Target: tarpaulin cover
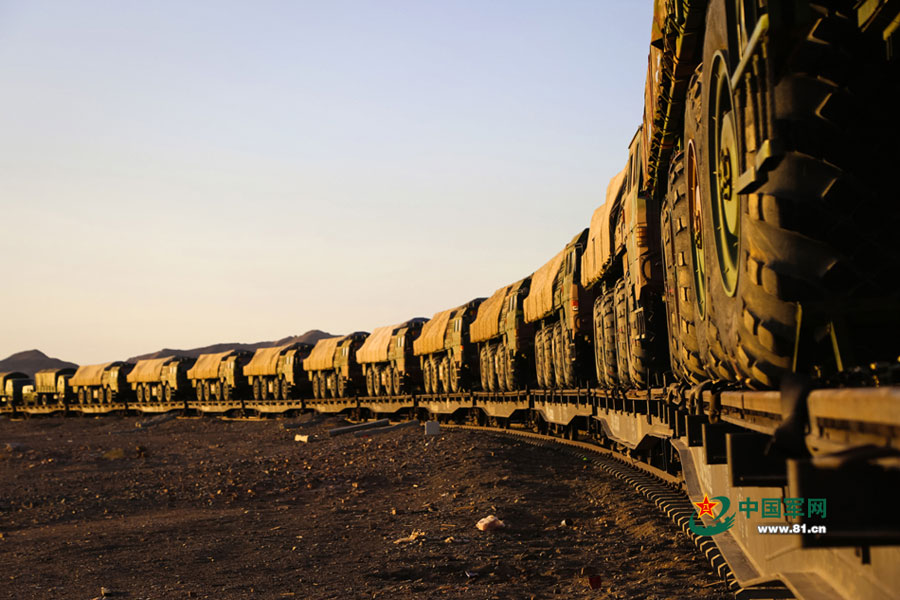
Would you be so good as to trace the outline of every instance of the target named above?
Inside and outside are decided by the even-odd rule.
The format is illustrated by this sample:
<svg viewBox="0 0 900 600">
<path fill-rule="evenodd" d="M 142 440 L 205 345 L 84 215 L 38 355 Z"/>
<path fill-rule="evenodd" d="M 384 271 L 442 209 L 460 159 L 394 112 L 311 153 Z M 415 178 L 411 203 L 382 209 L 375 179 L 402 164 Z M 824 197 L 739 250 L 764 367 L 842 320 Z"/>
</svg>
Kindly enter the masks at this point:
<svg viewBox="0 0 900 600">
<path fill-rule="evenodd" d="M 339 336 L 337 337 L 327 338 L 319 340 L 308 356 L 304 361 L 303 366 L 306 371 L 330 369 L 334 367 L 334 357 L 338 343 L 347 336 Z"/>
<path fill-rule="evenodd" d="M 278 359 L 284 351 L 294 346 L 294 344 L 285 344 L 285 345 L 261 348 L 257 349 L 249 363 L 244 368 L 242 373 L 246 376 L 262 376 L 275 375 L 277 372 Z"/>
<path fill-rule="evenodd" d="M 607 267 L 612 255 L 612 248 L 613 244 L 612 233 L 613 228 L 610 223 L 610 213 L 624 181 L 625 175 L 624 169 L 609 182 L 607 190 L 606 201 L 594 211 L 591 221 L 588 239 L 582 258 L 581 273 L 581 282 L 583 287 L 587 288 L 601 278 Z"/>
<path fill-rule="evenodd" d="M 387 361 L 390 341 L 395 330 L 403 325 L 390 325 L 377 328 L 369 335 L 356 354 L 357 363 L 373 363 Z"/>
<path fill-rule="evenodd" d="M 219 374 L 219 367 L 222 361 L 233 354 L 234 350 L 224 351 L 225 352 L 201 354 L 197 359 L 193 366 L 187 372 L 188 379 L 207 379 L 218 378 Z"/>
<path fill-rule="evenodd" d="M 70 380 L 70 386 L 92 386 L 101 385 L 103 372 L 114 364 L 114 362 L 108 362 L 108 363 L 80 366 L 76 372 Z"/>
<path fill-rule="evenodd" d="M 566 252 L 566 247 L 534 273 L 529 293 L 523 303 L 525 322 L 537 321 L 550 313 L 553 308 L 553 286 L 555 278 L 562 264 Z"/>
<path fill-rule="evenodd" d="M 497 290 L 485 301 L 479 306 L 476 318 L 472 323 L 470 327 L 470 337 L 472 342 L 480 342 L 493 338 L 499 334 L 499 317 L 505 300 L 511 285 L 507 285 Z"/>
<path fill-rule="evenodd" d="M 414 353 L 416 356 L 443 350 L 446 330 L 451 314 L 457 308 L 454 308 L 436 313 L 423 327 L 420 335 L 414 342 Z"/>
<path fill-rule="evenodd" d="M 159 382 L 162 378 L 162 373 L 164 365 L 174 358 L 172 355 L 167 357 L 139 360 L 126 378 L 127 382 L 132 383 Z"/>
</svg>

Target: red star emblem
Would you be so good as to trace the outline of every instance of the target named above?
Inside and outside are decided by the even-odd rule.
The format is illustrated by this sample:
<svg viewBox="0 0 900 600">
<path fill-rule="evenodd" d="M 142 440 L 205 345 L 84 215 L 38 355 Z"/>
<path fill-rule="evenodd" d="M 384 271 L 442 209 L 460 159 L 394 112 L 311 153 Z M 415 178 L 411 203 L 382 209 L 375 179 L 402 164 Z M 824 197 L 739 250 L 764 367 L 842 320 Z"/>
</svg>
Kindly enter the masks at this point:
<svg viewBox="0 0 900 600">
<path fill-rule="evenodd" d="M 699 509 L 698 518 L 703 516 L 704 514 L 708 514 L 711 518 L 715 518 L 713 510 L 719 503 L 718 501 L 710 501 L 707 495 L 705 493 L 703 501 L 704 502 L 694 503 Z"/>
</svg>

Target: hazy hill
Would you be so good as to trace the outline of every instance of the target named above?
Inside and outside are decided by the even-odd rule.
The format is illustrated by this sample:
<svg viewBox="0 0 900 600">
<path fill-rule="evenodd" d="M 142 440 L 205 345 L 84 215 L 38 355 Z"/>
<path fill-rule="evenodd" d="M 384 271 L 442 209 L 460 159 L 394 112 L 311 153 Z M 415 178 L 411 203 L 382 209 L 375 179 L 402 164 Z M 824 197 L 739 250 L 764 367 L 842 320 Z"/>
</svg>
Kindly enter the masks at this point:
<svg viewBox="0 0 900 600">
<path fill-rule="evenodd" d="M 34 349 L 13 354 L 6 358 L 0 361 L 0 372 L 19 371 L 27 374 L 32 377 L 39 370 L 51 368 L 62 368 L 67 367 L 78 368 L 77 364 L 50 357 L 38 350 Z"/>
<path fill-rule="evenodd" d="M 128 358 L 128 362 L 134 362 L 138 360 L 174 355 L 194 357 L 207 353 L 214 353 L 237 349 L 253 351 L 259 348 L 296 342 L 302 342 L 313 344 L 320 339 L 331 337 L 334 335 L 318 330 L 311 330 L 301 335 L 289 336 L 278 340 L 253 343 L 240 343 L 236 342 L 215 344 L 203 347 L 188 349 L 171 349 L 167 348 L 154 352 Z"/>
</svg>

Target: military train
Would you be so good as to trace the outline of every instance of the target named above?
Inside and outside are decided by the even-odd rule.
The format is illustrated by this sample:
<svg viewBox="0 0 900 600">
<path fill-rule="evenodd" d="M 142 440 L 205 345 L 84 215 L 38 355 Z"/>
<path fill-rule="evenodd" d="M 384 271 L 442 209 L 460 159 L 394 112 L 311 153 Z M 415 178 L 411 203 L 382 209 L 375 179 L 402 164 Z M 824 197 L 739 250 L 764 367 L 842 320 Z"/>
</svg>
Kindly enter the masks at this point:
<svg viewBox="0 0 900 600">
<path fill-rule="evenodd" d="M 257 350 L 106 364 L 39 372 L 33 383 L 23 373 L 0 374 L 2 411 L 27 413 L 185 410 L 208 413 L 348 412 L 358 417 L 391 414 L 517 427 L 592 441 L 668 480 L 678 481 L 694 501 L 710 496 L 747 511 L 726 531 L 707 530 L 742 588 L 753 597 L 892 598 L 900 588 L 900 519 L 888 491 L 900 490 L 900 243 L 900 188 L 893 179 L 900 129 L 899 0 L 656 0 L 642 122 L 629 146 L 627 163 L 608 185 L 605 201 L 557 255 L 525 278 L 432 316 L 334 338 Z M 761 525 L 788 525 L 791 535 L 765 535 Z M 749 510 L 766 500 L 779 506 L 778 516 Z M 828 510 L 788 512 L 798 499 Z"/>
</svg>

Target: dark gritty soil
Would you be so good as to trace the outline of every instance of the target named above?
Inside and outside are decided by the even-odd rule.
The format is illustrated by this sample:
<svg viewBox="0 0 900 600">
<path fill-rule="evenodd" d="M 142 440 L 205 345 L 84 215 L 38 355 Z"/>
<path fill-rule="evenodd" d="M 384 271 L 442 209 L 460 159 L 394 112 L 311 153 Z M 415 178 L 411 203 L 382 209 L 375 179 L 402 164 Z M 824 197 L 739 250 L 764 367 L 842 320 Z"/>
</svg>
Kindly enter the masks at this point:
<svg viewBox="0 0 900 600">
<path fill-rule="evenodd" d="M 0 423 L 0 598 L 87 600 L 101 595 L 101 587 L 113 598 L 206 598 L 227 600 L 249 598 L 679 598 L 708 599 L 732 597 L 685 535 L 632 490 L 597 467 L 562 451 L 536 447 L 504 437 L 444 428 L 440 436 L 424 437 L 420 426 L 369 438 L 327 437 L 327 429 L 345 423 L 333 418 L 286 431 L 282 421 L 225 421 L 208 418 L 172 420 L 146 429 L 134 429 L 136 418 L 48 418 Z M 492 513 L 508 525 L 500 531 L 478 532 L 474 523 Z M 294 442 L 295 433 L 319 435 L 311 443 Z M 598 589 L 589 588 L 588 576 L 600 577 Z"/>
</svg>

